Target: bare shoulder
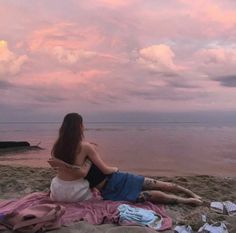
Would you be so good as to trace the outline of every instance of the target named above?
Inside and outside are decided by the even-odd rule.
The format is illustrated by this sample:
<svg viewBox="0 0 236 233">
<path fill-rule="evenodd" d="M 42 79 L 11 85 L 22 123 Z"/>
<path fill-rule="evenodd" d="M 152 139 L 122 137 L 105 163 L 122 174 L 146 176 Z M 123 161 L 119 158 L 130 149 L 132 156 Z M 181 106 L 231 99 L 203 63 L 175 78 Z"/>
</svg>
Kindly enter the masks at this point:
<svg viewBox="0 0 236 233">
<path fill-rule="evenodd" d="M 95 147 L 94 149 L 94 145 L 89 142 L 82 142 L 81 145 L 82 149 L 86 152 L 89 152 L 94 151 Z"/>
</svg>

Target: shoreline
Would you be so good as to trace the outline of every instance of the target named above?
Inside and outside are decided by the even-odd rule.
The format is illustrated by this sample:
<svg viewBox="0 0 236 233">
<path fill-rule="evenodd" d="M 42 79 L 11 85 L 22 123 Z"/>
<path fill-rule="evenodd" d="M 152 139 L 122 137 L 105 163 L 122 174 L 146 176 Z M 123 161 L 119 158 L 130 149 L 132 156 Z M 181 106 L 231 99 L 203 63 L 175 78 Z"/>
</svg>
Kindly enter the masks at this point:
<svg viewBox="0 0 236 233">
<path fill-rule="evenodd" d="M 176 168 L 178 167 L 171 169 L 167 170 L 166 168 L 147 169 L 141 168 L 137 168 L 131 167 L 126 165 L 121 171 L 125 172 L 129 172 L 145 176 L 156 177 L 167 177 L 172 178 L 170 177 L 185 176 L 189 177 L 194 176 L 203 176 L 222 177 L 220 178 L 229 177 L 236 178 L 236 176 L 234 166 L 230 166 L 224 169 L 216 168 L 213 170 L 211 167 L 206 173 L 205 169 L 196 168 L 193 172 L 192 170 L 191 172 L 187 170 L 186 171 Z M 27 159 L 24 160 L 20 158 L 19 160 L 9 160 L 8 156 L 6 160 L 0 160 L 0 167 L 3 166 L 15 167 L 16 168 L 22 167 L 38 169 L 46 170 L 50 170 L 50 167 L 47 162 L 44 161 L 48 159 L 49 158 L 45 158 L 37 160 Z M 28 162 L 31 165 L 24 165 Z M 111 161 L 110 164 L 112 164 Z"/>
<path fill-rule="evenodd" d="M 21 166 L 0 165 L 0 199 L 12 199 L 24 196 L 29 193 L 40 191 L 47 192 L 49 189 L 51 179 L 55 174 L 53 170 L 49 168 L 40 168 Z M 202 197 L 205 202 L 218 201 L 224 201 L 229 200 L 235 202 L 236 200 L 236 177 L 221 177 L 205 175 L 195 175 L 193 176 L 172 176 L 174 177 L 158 176 L 152 177 L 163 181 L 167 181 L 176 183 L 190 189 Z M 231 217 L 226 215 L 221 215 L 212 211 L 206 206 L 194 207 L 180 204 L 182 205 L 166 205 L 166 211 L 173 220 L 173 225 L 184 223 L 192 226 L 193 230 L 197 231 L 202 224 L 201 217 L 204 213 L 212 221 L 226 221 L 230 224 L 227 225 L 229 232 L 236 232 L 236 216 Z M 63 227 L 64 231 L 59 230 L 55 232 L 67 232 Z"/>
</svg>

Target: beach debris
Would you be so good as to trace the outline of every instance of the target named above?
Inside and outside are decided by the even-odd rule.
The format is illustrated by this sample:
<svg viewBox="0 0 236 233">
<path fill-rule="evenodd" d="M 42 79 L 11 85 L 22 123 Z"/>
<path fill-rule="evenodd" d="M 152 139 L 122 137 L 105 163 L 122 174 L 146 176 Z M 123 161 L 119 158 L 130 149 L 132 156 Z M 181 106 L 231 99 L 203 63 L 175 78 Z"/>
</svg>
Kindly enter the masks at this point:
<svg viewBox="0 0 236 233">
<path fill-rule="evenodd" d="M 226 226 L 223 222 L 219 222 L 212 224 L 206 223 L 197 231 L 200 233 L 229 233 Z"/>
<path fill-rule="evenodd" d="M 213 201 L 215 202 L 211 202 L 210 204 L 210 208 L 214 211 L 218 213 L 223 214 L 224 212 L 224 206 L 223 202 Z"/>
<path fill-rule="evenodd" d="M 206 223 L 207 221 L 207 215 L 203 214 L 201 216 L 202 222 Z"/>
<path fill-rule="evenodd" d="M 223 202 L 223 203 L 227 212 L 229 216 L 235 216 L 236 214 L 236 204 L 230 201 L 227 201 Z"/>
<path fill-rule="evenodd" d="M 215 202 L 211 202 L 210 207 L 212 210 L 218 213 L 223 214 L 225 213 L 229 215 L 229 216 L 233 216 L 236 215 L 236 204 L 230 201 L 221 202 L 213 201 Z"/>
<path fill-rule="evenodd" d="M 179 225 L 174 228 L 174 233 L 192 233 L 193 232 L 191 226 L 189 225 Z"/>
</svg>

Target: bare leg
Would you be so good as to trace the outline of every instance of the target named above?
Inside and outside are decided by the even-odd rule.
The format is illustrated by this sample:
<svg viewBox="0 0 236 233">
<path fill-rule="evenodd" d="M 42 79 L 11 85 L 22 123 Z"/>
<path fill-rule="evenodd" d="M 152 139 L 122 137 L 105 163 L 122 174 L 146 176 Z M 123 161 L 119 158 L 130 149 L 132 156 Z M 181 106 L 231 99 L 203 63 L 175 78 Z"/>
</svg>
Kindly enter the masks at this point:
<svg viewBox="0 0 236 233">
<path fill-rule="evenodd" d="M 179 185 L 172 183 L 168 182 L 158 181 L 154 179 L 145 177 L 144 183 L 143 186 L 143 190 L 158 190 L 170 192 L 175 193 L 181 192 L 186 194 L 191 197 L 200 199 L 201 197 L 196 194 L 190 190 Z"/>
<path fill-rule="evenodd" d="M 161 191 L 150 190 L 148 191 L 143 191 L 141 192 L 137 201 L 139 202 L 143 202 L 148 201 L 155 203 L 172 204 L 176 204 L 180 203 L 196 205 L 202 205 L 202 201 L 197 198 L 186 198 L 177 196 L 173 194 L 167 194 Z"/>
</svg>

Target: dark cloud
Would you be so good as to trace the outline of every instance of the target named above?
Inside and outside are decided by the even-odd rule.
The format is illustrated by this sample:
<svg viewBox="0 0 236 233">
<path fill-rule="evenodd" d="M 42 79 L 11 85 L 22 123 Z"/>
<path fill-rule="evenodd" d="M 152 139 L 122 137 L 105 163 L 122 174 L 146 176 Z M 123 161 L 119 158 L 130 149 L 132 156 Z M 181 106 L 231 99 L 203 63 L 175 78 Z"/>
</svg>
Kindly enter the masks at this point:
<svg viewBox="0 0 236 233">
<path fill-rule="evenodd" d="M 227 75 L 214 78 L 213 80 L 218 81 L 220 82 L 221 86 L 230 87 L 236 87 L 236 74 L 234 75 Z"/>
<path fill-rule="evenodd" d="M 16 85 L 4 80 L 0 80 L 0 89 L 11 89 L 12 94 L 13 92 L 17 93 L 17 98 L 22 98 L 23 100 L 28 99 L 30 99 L 34 101 L 34 105 L 35 104 L 35 102 L 46 104 L 44 103 L 59 103 L 64 101 L 68 99 L 63 96 L 61 96 L 63 92 L 56 89 L 57 90 L 50 88 L 51 89 L 46 89 L 41 86 L 28 85 L 20 84 Z"/>
<path fill-rule="evenodd" d="M 130 96 L 137 97 L 146 100 L 152 100 L 150 101 L 157 100 L 162 100 L 181 101 L 187 101 L 193 99 L 197 99 L 206 97 L 208 95 L 204 92 L 199 90 L 198 91 L 190 92 L 187 90 L 185 91 L 181 90 L 181 91 L 177 89 L 169 87 L 160 87 L 156 88 L 151 88 L 143 89 L 145 88 L 139 89 L 127 90 L 127 94 Z"/>
<path fill-rule="evenodd" d="M 147 74 L 156 76 L 158 75 L 160 77 L 173 78 L 181 76 L 176 72 L 166 71 L 150 70 L 149 70 L 148 69 Z"/>
<path fill-rule="evenodd" d="M 2 80 L 0 80 L 0 89 L 8 89 L 14 87 L 14 85 L 8 81 Z"/>
<path fill-rule="evenodd" d="M 200 88 L 200 86 L 192 82 L 192 81 L 193 80 L 185 75 L 187 74 L 183 75 L 173 72 L 159 72 L 147 71 L 149 72 L 145 73 L 144 74 L 146 78 L 148 74 L 149 76 L 150 78 L 155 82 L 155 78 L 162 80 L 171 88 L 173 87 L 174 88 L 191 89 Z M 152 86 L 151 83 L 150 86 Z"/>
<path fill-rule="evenodd" d="M 44 95 L 42 96 L 38 96 L 34 97 L 35 100 L 41 102 L 52 103 L 56 103 L 61 102 L 66 100 L 67 99 L 62 97 L 50 95 Z"/>
<path fill-rule="evenodd" d="M 199 88 L 199 86 L 185 82 L 184 83 L 182 79 L 181 81 L 179 80 L 171 80 L 169 81 L 168 82 L 169 86 L 177 88 L 183 88 L 190 89 Z"/>
<path fill-rule="evenodd" d="M 96 98 L 95 98 L 92 96 L 91 96 L 88 98 L 84 99 L 85 102 L 94 105 L 98 106 L 99 105 L 101 106 L 105 104 L 111 104 L 113 105 L 121 103 L 127 103 L 128 101 L 126 97 L 118 93 L 104 92 L 100 92 L 96 94 Z"/>
<path fill-rule="evenodd" d="M 0 118 L 0 122 L 28 122 L 55 121 L 59 121 L 60 119 L 61 118 L 57 116 L 61 116 L 64 115 L 64 109 L 56 109 L 51 106 L 47 108 L 43 105 L 38 104 L 34 103 L 24 103 L 20 105 L 19 104 L 3 103 L 0 102 L 0 107 L 1 111 Z"/>
</svg>

